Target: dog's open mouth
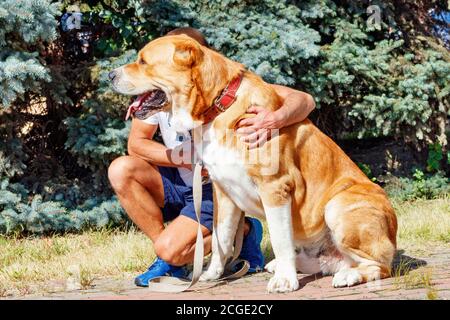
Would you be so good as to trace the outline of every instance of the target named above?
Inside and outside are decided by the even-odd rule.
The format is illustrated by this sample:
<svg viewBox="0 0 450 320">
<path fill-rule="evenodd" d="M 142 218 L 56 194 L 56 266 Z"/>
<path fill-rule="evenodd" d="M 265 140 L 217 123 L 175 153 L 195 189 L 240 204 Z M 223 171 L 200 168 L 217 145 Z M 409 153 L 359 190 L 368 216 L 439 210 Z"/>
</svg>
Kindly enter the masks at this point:
<svg viewBox="0 0 450 320">
<path fill-rule="evenodd" d="M 126 116 L 126 120 L 132 115 L 133 115 L 140 120 L 144 120 L 156 113 L 160 111 L 167 105 L 168 101 L 166 94 L 161 90 L 157 89 L 145 93 L 141 95 L 129 106 L 128 111 Z"/>
</svg>

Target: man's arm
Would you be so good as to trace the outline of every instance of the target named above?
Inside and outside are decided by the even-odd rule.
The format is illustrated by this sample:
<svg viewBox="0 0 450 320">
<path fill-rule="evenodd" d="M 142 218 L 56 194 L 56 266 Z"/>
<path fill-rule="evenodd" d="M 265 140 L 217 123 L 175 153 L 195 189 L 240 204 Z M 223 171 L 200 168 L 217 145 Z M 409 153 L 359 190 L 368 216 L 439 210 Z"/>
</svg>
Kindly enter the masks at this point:
<svg viewBox="0 0 450 320">
<path fill-rule="evenodd" d="M 296 90 L 280 85 L 272 85 L 276 92 L 284 101 L 282 106 L 277 111 L 271 111 L 263 107 L 255 106 L 250 106 L 247 112 L 256 114 L 254 117 L 241 120 L 238 125 L 237 133 L 242 135 L 241 139 L 248 144 L 250 149 L 256 147 L 260 142 L 265 141 L 268 137 L 268 129 L 279 129 L 304 120 L 315 108 L 315 102 L 311 95 L 301 91 Z"/>
<path fill-rule="evenodd" d="M 131 129 L 128 140 L 128 153 L 132 156 L 138 157 L 147 161 L 154 165 L 169 167 L 185 167 L 191 169 L 191 165 L 188 163 L 181 163 L 175 162 L 172 158 L 173 150 L 166 147 L 162 144 L 152 140 L 158 126 L 149 124 L 135 118 L 132 121 Z"/>
<path fill-rule="evenodd" d="M 288 87 L 277 85 L 272 85 L 275 89 L 277 93 L 284 101 L 282 107 L 274 112 L 274 115 L 276 128 L 280 128 L 288 126 L 292 124 L 300 122 L 307 118 L 310 113 L 315 109 L 315 103 L 313 98 L 310 94 L 300 91 L 292 89 Z"/>
</svg>

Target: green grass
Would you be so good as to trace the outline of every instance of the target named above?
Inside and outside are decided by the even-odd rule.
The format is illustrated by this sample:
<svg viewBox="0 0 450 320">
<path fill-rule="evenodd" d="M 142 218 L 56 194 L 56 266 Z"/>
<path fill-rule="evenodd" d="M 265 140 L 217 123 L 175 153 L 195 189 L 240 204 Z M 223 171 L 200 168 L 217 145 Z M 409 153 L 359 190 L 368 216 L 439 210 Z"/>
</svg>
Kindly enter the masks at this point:
<svg viewBox="0 0 450 320">
<path fill-rule="evenodd" d="M 39 238 L 0 237 L 0 297 L 9 295 L 18 296 L 32 293 L 60 291 L 70 288 L 71 279 L 78 283 L 80 289 L 87 289 L 91 287 L 94 280 L 105 277 L 122 278 L 129 278 L 145 270 L 154 257 L 153 249 L 150 241 L 138 230 L 132 228 L 126 231 L 108 230 Z M 405 202 L 393 200 L 399 222 L 398 249 L 405 249 L 409 253 L 416 251 L 423 253 L 429 252 L 440 246 L 448 246 L 450 242 L 450 197 L 444 197 L 439 199 L 429 200 L 418 200 Z M 418 276 L 417 280 L 412 278 L 404 280 L 399 285 L 408 286 L 414 283 L 421 283 L 425 286 L 430 283 L 430 276 Z M 266 227 L 263 242 L 263 250 L 269 262 L 273 257 Z M 435 293 L 431 285 L 427 285 L 429 299 L 435 298 Z"/>
</svg>

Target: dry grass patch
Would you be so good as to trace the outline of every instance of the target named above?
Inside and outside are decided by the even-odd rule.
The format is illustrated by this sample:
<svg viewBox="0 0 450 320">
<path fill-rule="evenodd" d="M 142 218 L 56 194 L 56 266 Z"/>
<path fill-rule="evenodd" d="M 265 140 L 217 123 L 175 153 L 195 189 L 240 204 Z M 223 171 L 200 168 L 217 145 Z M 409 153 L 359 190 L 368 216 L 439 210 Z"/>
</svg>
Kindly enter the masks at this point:
<svg viewBox="0 0 450 320">
<path fill-rule="evenodd" d="M 154 257 L 153 249 L 149 240 L 141 233 L 134 229 L 127 231 L 103 231 L 89 232 L 44 238 L 0 238 L 0 282 L 3 286 L 0 291 L 4 296 L 8 294 L 19 294 L 40 291 L 56 291 L 70 289 L 71 283 L 79 283 L 82 289 L 91 288 L 94 279 L 108 276 L 117 277 L 123 277 L 131 273 L 136 273 L 145 269 Z M 48 288 L 50 280 L 53 288 Z"/>
<path fill-rule="evenodd" d="M 398 218 L 398 247 L 411 251 L 420 252 L 425 254 L 431 252 L 434 247 L 450 246 L 450 197 L 446 196 L 438 199 L 428 200 L 419 200 L 404 202 L 393 200 L 393 204 Z"/>
<path fill-rule="evenodd" d="M 433 283 L 433 269 L 428 267 L 415 270 L 410 270 L 406 264 L 405 269 L 399 273 L 393 275 L 394 279 L 393 283 L 395 288 L 400 289 L 413 289 L 422 288 L 426 289 L 425 298 L 429 300 L 435 300 L 439 298 L 438 292 Z"/>
</svg>

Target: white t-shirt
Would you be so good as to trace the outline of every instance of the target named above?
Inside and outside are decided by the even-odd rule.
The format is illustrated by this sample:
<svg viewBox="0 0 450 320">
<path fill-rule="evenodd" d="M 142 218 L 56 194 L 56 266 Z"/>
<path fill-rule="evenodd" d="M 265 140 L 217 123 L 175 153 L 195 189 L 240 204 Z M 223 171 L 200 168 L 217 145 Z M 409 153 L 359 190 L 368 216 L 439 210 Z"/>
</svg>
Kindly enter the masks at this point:
<svg viewBox="0 0 450 320">
<path fill-rule="evenodd" d="M 171 127 L 170 118 L 170 113 L 161 111 L 142 121 L 148 124 L 155 125 L 159 125 L 159 126 L 164 143 L 167 148 L 172 149 L 176 148 L 185 143 L 186 148 L 183 148 L 184 153 L 183 155 L 184 159 L 191 159 L 190 153 L 191 149 L 191 136 L 189 132 L 177 132 L 175 128 Z M 192 186 L 193 177 L 193 173 L 191 170 L 184 168 L 178 168 L 179 173 L 184 182 L 188 186 Z M 177 159 L 173 159 L 174 161 L 181 160 L 181 158 Z"/>
</svg>

